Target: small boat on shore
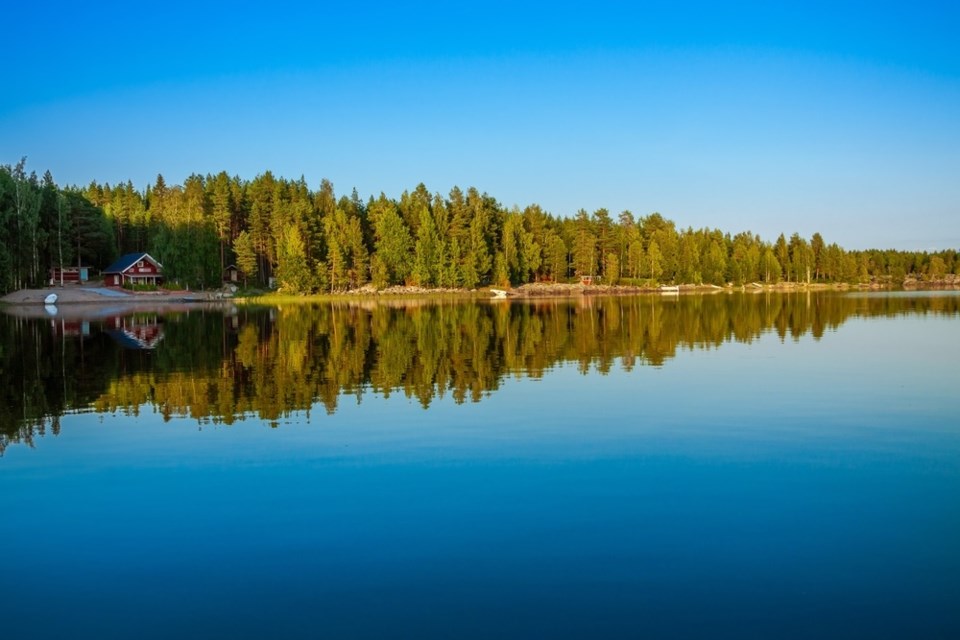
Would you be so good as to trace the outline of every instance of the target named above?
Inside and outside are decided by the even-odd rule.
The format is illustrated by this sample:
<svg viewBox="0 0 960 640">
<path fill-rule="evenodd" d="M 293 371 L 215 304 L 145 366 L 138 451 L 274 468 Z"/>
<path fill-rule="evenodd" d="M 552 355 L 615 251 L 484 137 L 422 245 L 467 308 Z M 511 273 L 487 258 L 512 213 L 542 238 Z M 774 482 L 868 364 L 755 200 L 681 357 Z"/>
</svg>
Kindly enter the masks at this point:
<svg viewBox="0 0 960 640">
<path fill-rule="evenodd" d="M 55 293 L 51 293 L 44 298 L 44 305 L 54 305 L 58 299 L 58 295 Z"/>
<path fill-rule="evenodd" d="M 674 286 L 662 285 L 659 289 L 661 293 L 668 294 L 678 294 L 680 290 L 679 286 L 673 285 Z"/>
<path fill-rule="evenodd" d="M 494 299 L 505 299 L 508 297 L 508 293 L 506 290 L 496 289 L 490 289 L 491 294 L 492 294 Z"/>
</svg>

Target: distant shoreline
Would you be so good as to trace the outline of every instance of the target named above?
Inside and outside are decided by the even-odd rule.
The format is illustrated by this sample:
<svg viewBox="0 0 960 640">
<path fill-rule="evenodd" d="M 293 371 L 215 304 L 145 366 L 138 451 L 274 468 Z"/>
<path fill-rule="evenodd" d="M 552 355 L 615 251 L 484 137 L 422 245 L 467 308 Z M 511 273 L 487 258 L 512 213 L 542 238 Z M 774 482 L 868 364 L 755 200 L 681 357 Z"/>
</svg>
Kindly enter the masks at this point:
<svg viewBox="0 0 960 640">
<path fill-rule="evenodd" d="M 783 283 L 770 284 L 752 283 L 726 286 L 686 284 L 676 285 L 676 290 L 666 291 L 662 286 L 608 285 L 587 285 L 567 283 L 530 283 L 503 290 L 510 299 L 563 298 L 586 296 L 619 296 L 669 294 L 704 294 L 745 292 L 749 293 L 770 292 L 897 290 L 924 289 L 960 289 L 960 277 L 946 281 L 928 282 L 909 281 L 904 283 L 876 282 L 861 284 L 835 283 Z M 254 296 L 238 297 L 238 299 L 250 302 L 347 300 L 361 298 L 381 299 L 462 297 L 480 299 L 490 299 L 496 287 L 487 287 L 473 290 L 408 286 L 395 286 L 380 290 L 368 286 L 346 291 L 305 295 L 285 294 L 281 291 Z"/>
</svg>

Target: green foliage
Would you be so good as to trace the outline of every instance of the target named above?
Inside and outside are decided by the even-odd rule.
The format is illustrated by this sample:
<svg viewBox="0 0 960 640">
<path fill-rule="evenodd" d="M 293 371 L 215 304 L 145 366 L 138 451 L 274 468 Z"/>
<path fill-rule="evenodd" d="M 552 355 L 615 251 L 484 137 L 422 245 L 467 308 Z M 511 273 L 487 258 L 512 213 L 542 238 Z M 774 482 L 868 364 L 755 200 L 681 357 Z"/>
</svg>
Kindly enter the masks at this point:
<svg viewBox="0 0 960 640">
<path fill-rule="evenodd" d="M 621 275 L 620 270 L 620 259 L 616 253 L 611 252 L 606 255 L 604 261 L 604 280 L 606 284 L 615 285 L 619 283 Z"/>
<path fill-rule="evenodd" d="M 555 281 L 565 281 L 568 275 L 569 261 L 569 254 L 566 244 L 561 236 L 555 232 L 551 232 L 546 237 L 544 248 L 544 262 L 546 275 Z"/>
<path fill-rule="evenodd" d="M 653 238 L 650 242 L 646 255 L 647 262 L 649 266 L 643 273 L 643 276 L 655 282 L 659 282 L 664 272 L 663 265 L 663 257 L 659 247 L 659 243 Z"/>
<path fill-rule="evenodd" d="M 101 208 L 92 203 L 77 190 L 63 190 L 57 187 L 48 171 L 40 181 L 34 173 L 26 174 L 24 158 L 15 166 L 0 166 L 0 294 L 19 288 L 41 286 L 48 282 L 51 267 L 77 264 L 102 269 L 116 257 L 116 247 L 113 237 L 113 227 Z"/>
<path fill-rule="evenodd" d="M 304 294 L 314 290 L 314 279 L 306 261 L 305 245 L 300 231 L 297 226 L 291 225 L 284 230 L 284 235 L 278 251 L 278 263 L 276 272 L 281 291 L 285 293 Z"/>
<path fill-rule="evenodd" d="M 441 254 L 441 241 L 428 203 L 420 201 L 416 203 L 418 216 L 413 271 L 413 280 L 420 286 L 432 286 L 437 284 L 438 258 Z"/>
<path fill-rule="evenodd" d="M 248 182 L 224 173 L 190 176 L 181 184 L 168 184 L 161 174 L 142 194 L 129 181 L 116 185 L 92 183 L 83 189 L 57 187 L 49 173 L 39 179 L 21 163 L 0 168 L 0 292 L 46 282 L 51 266 L 79 264 L 103 269 L 119 252 L 148 251 L 164 265 L 166 277 L 196 288 L 219 287 L 224 265 L 234 261 L 251 285 L 262 286 L 274 277 L 289 292 L 344 291 L 372 282 L 378 288 L 407 283 L 471 289 L 483 284 L 515 285 L 538 280 L 562 281 L 577 275 L 601 276 L 604 282 L 630 281 L 707 284 L 865 282 L 878 277 L 896 283 L 911 277 L 936 283 L 960 270 L 957 252 L 847 251 L 816 233 L 808 240 L 796 233 L 768 242 L 749 232 L 731 234 L 709 229 L 679 229 L 657 212 L 637 219 L 627 210 L 614 219 L 602 208 L 589 215 L 583 208 L 572 217 L 556 217 L 535 204 L 507 209 L 476 188 L 431 194 L 422 183 L 395 200 L 382 193 L 365 204 L 356 192 L 338 199 L 332 184 L 324 179 L 313 192 L 304 179 L 286 180 L 266 171 Z"/>
<path fill-rule="evenodd" d="M 762 266 L 763 280 L 767 283 L 780 283 L 782 276 L 782 268 L 780 263 L 777 259 L 772 249 L 768 247 L 764 250 Z"/>
<path fill-rule="evenodd" d="M 943 277 L 947 272 L 946 262 L 939 256 L 934 255 L 930 259 L 927 270 L 927 274 L 930 278 L 935 279 Z"/>
<path fill-rule="evenodd" d="M 781 270 L 780 274 L 775 281 L 779 282 L 783 278 L 790 282 L 791 269 L 790 268 L 790 251 L 785 239 L 784 234 L 780 233 L 774 247 L 774 255 Z"/>
<path fill-rule="evenodd" d="M 124 289 L 137 292 L 157 291 L 160 287 L 154 284 L 144 283 L 136 283 L 126 282 L 122 285 Z M 176 290 L 180 289 L 178 285 Z"/>
<path fill-rule="evenodd" d="M 616 233 L 614 232 L 612 220 L 607 209 L 601 208 L 594 212 L 592 219 L 593 226 L 596 236 L 596 256 L 600 263 L 600 269 L 599 273 L 603 276 L 605 281 L 609 283 L 609 275 L 606 270 L 607 256 L 616 252 Z"/>
<path fill-rule="evenodd" d="M 593 231 L 593 225 L 586 211 L 582 209 L 577 213 L 575 220 L 575 231 L 574 242 L 571 250 L 575 275 L 582 276 L 597 274 L 597 239 Z"/>
<path fill-rule="evenodd" d="M 342 199 L 332 214 L 325 219 L 325 228 L 327 243 L 327 267 L 330 290 L 335 291 L 345 290 L 363 285 L 367 280 L 369 265 L 369 256 L 364 240 L 364 235 L 360 219 L 360 212 L 355 209 L 352 202 Z"/>
<path fill-rule="evenodd" d="M 245 278 L 245 280 L 255 278 L 258 272 L 258 263 L 256 251 L 250 234 L 246 231 L 241 231 L 234 244 L 234 249 L 236 256 L 236 265 Z"/>
<path fill-rule="evenodd" d="M 500 287 L 509 287 L 510 285 L 509 269 L 507 259 L 503 252 L 497 252 L 494 261 L 494 269 L 492 283 Z"/>
<path fill-rule="evenodd" d="M 713 239 L 710 242 L 701 262 L 703 281 L 708 284 L 719 285 L 724 284 L 727 270 L 727 252 L 720 241 Z"/>
<path fill-rule="evenodd" d="M 375 242 L 374 252 L 375 256 L 371 263 L 371 277 L 375 285 L 380 288 L 404 282 L 411 273 L 413 246 L 413 241 L 408 228 L 400 215 L 397 205 L 381 193 L 380 198 L 368 207 L 369 217 L 373 225 Z"/>
<path fill-rule="evenodd" d="M 489 198 L 481 194 L 474 188 L 469 188 L 464 208 L 464 214 L 468 220 L 463 231 L 464 239 L 458 244 L 462 253 L 460 275 L 462 286 L 469 289 L 489 281 L 491 269 L 493 265 L 492 254 L 493 219 L 492 210 L 495 205 Z"/>
</svg>

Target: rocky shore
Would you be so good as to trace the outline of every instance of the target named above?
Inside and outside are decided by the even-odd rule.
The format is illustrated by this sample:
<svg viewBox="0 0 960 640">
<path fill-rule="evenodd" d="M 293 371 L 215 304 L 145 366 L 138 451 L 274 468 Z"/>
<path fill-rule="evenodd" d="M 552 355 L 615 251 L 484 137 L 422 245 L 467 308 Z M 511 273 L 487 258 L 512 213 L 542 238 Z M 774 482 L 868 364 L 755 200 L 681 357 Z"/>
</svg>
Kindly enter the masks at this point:
<svg viewBox="0 0 960 640">
<path fill-rule="evenodd" d="M 45 298 L 52 293 L 58 294 L 57 305 L 116 303 L 182 303 L 215 302 L 232 296 L 220 290 L 201 291 L 176 291 L 164 290 L 145 292 L 133 292 L 121 289 L 107 288 L 94 283 L 86 285 L 66 285 L 16 291 L 0 298 L 0 303 L 17 306 L 42 305 Z M 669 288 L 670 292 L 685 293 L 713 293 L 725 291 L 763 292 L 768 291 L 837 290 L 876 290 L 897 288 L 914 289 L 919 288 L 942 289 L 960 288 L 960 275 L 949 274 L 934 280 L 920 280 L 910 277 L 901 283 L 887 279 L 874 279 L 867 283 L 850 285 L 844 283 L 822 284 L 791 283 L 785 282 L 773 284 L 750 283 L 740 286 L 693 285 L 687 284 Z M 504 290 L 510 298 L 535 298 L 589 296 L 618 296 L 660 293 L 665 288 L 645 286 L 540 282 L 526 284 Z M 318 297 L 352 298 L 356 297 L 387 298 L 438 296 L 489 297 L 493 289 L 432 288 L 416 286 L 393 286 L 379 290 L 370 285 Z M 267 294 L 257 299 L 268 300 L 276 294 Z"/>
</svg>

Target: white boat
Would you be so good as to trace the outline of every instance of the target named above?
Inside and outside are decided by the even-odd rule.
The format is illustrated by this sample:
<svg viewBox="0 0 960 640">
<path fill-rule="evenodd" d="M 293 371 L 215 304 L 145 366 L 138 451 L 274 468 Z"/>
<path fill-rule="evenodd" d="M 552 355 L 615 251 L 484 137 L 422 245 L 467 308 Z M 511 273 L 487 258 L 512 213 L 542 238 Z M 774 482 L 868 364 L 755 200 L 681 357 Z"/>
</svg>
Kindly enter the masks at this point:
<svg viewBox="0 0 960 640">
<path fill-rule="evenodd" d="M 675 285 L 673 286 L 662 285 L 659 289 L 661 293 L 679 293 L 680 289 L 678 288 L 680 287 Z"/>
<path fill-rule="evenodd" d="M 503 299 L 507 298 L 508 294 L 507 290 L 495 289 L 490 289 L 491 292 L 494 298 L 499 299 Z"/>
<path fill-rule="evenodd" d="M 58 296 L 56 293 L 51 293 L 44 298 L 44 305 L 53 305 L 57 302 Z"/>
</svg>

